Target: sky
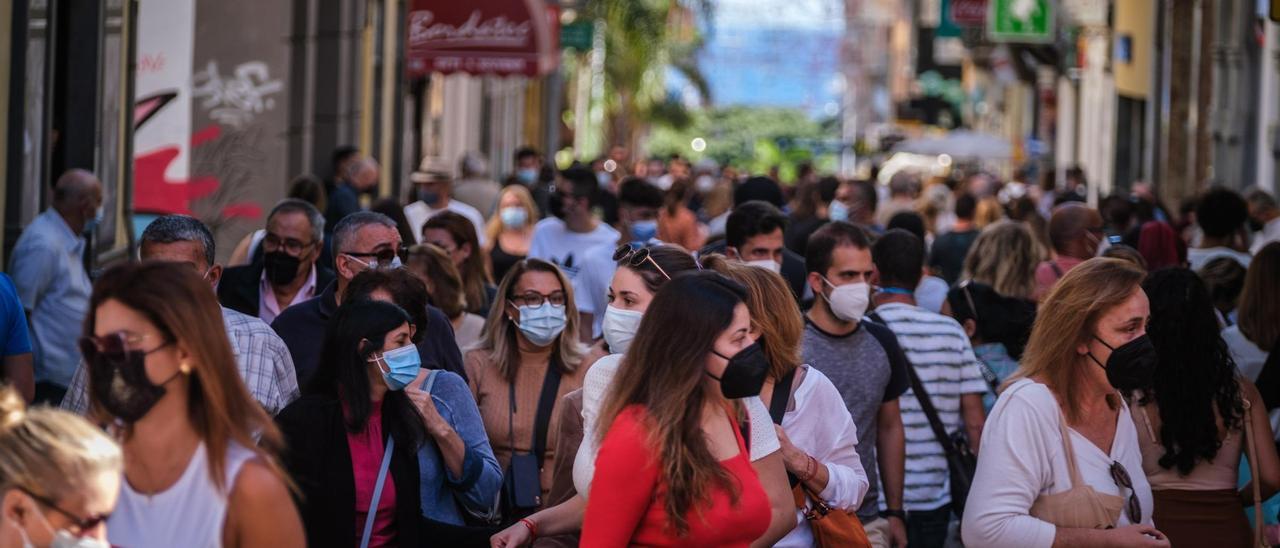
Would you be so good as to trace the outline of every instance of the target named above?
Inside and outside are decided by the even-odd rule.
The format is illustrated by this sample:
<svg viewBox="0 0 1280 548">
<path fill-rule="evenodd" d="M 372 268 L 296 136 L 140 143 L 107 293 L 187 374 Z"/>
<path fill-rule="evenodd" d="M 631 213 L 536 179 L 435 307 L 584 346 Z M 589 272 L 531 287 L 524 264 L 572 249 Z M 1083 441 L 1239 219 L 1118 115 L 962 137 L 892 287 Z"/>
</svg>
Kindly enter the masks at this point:
<svg viewBox="0 0 1280 548">
<path fill-rule="evenodd" d="M 755 105 L 799 107 L 815 115 L 831 114 L 838 101 L 832 81 L 837 76 L 839 43 L 843 27 L 843 0 L 715 0 L 715 17 L 708 41 L 700 54 L 700 65 L 710 84 L 714 105 Z"/>
</svg>

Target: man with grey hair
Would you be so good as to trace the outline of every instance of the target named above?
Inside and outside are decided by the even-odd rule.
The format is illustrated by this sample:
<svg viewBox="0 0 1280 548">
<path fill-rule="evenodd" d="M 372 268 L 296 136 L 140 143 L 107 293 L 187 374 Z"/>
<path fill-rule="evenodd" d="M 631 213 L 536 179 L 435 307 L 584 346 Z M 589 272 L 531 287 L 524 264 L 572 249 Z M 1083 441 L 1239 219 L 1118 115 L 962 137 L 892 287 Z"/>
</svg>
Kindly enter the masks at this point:
<svg viewBox="0 0 1280 548">
<path fill-rule="evenodd" d="M 479 211 L 486 221 L 493 215 L 501 189 L 501 185 L 489 176 L 486 157 L 477 152 L 472 152 L 464 155 L 459 164 L 459 178 L 452 190 L 453 198 L 459 202 L 466 204 Z"/>
<path fill-rule="evenodd" d="M 324 234 L 325 220 L 320 211 L 306 201 L 291 198 L 280 201 L 268 214 L 265 235 L 262 241 L 262 260 L 246 265 L 228 268 L 218 288 L 218 297 L 223 306 L 271 322 L 285 309 L 313 297 L 335 279 L 333 271 L 316 263 L 324 248 Z"/>
<path fill-rule="evenodd" d="M 28 317 L 34 358 L 35 401 L 56 404 L 61 400 L 80 360 L 79 351 L 74 343 L 78 338 L 88 307 L 92 286 L 83 261 L 86 243 L 85 233 L 92 231 L 101 220 L 104 200 L 101 182 L 89 171 L 74 169 L 63 174 L 55 183 L 52 206 L 33 220 L 20 235 L 12 254 L 9 273 Z"/>
<path fill-rule="evenodd" d="M 268 325 L 259 319 L 222 307 L 224 324 L 239 373 L 250 393 L 268 413 L 274 415 L 300 396 L 291 355 L 284 343 Z M 222 267 L 214 262 L 216 249 L 213 236 L 206 226 L 198 220 L 185 215 L 166 215 L 153 220 L 140 236 L 139 259 L 187 264 L 207 280 L 212 292 L 222 274 Z M 82 414 L 88 412 L 87 371 L 82 362 L 76 370 L 66 397 L 62 402 L 63 409 Z"/>
<path fill-rule="evenodd" d="M 292 354 L 299 385 L 307 387 L 321 360 L 321 344 L 330 318 L 342 302 L 349 284 L 356 275 L 368 269 L 385 269 L 400 268 L 402 243 L 397 223 L 385 215 L 374 212 L 356 212 L 345 217 L 333 228 L 332 247 L 337 277 L 315 297 L 284 310 L 271 325 L 284 341 Z M 418 346 L 423 368 L 437 368 L 455 371 L 462 370 L 461 357 L 450 321 L 438 308 L 427 306 L 427 327 Z"/>
</svg>

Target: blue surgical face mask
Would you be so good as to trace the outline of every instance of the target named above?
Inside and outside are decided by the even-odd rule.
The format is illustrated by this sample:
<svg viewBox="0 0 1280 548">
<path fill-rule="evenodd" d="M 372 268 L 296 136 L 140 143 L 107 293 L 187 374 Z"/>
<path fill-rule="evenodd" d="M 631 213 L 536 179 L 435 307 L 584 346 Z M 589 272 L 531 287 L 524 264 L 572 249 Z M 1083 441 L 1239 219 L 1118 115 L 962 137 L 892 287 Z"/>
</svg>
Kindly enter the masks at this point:
<svg viewBox="0 0 1280 548">
<path fill-rule="evenodd" d="M 502 224 L 509 229 L 518 229 L 523 228 L 528 221 L 528 213 L 523 207 L 503 207 L 499 213 Z"/>
<path fill-rule="evenodd" d="M 516 176 L 519 181 L 527 185 L 530 185 L 536 182 L 538 177 L 538 170 L 534 168 L 525 168 L 517 171 Z"/>
<path fill-rule="evenodd" d="M 433 205 L 438 202 L 440 198 L 440 193 L 423 189 L 419 189 L 416 193 L 417 199 L 428 205 Z"/>
<path fill-rule="evenodd" d="M 658 230 L 658 224 L 656 220 L 644 220 L 631 222 L 631 229 L 630 227 L 633 242 L 647 242 L 657 236 Z"/>
<path fill-rule="evenodd" d="M 402 347 L 382 353 L 380 357 L 371 358 L 378 366 L 382 374 L 384 381 L 390 390 L 396 391 L 401 390 L 416 378 L 421 367 L 421 361 L 419 353 L 415 345 L 409 344 Z"/>
<path fill-rule="evenodd" d="M 849 215 L 848 207 L 842 202 L 838 200 L 833 200 L 829 207 L 829 220 L 834 221 L 848 221 Z"/>
<path fill-rule="evenodd" d="M 544 347 L 550 344 L 558 337 L 565 327 L 566 323 L 565 307 L 552 305 L 549 301 L 545 301 L 539 306 L 519 306 L 520 320 L 516 322 L 519 329 L 530 342 L 539 347 Z"/>
</svg>

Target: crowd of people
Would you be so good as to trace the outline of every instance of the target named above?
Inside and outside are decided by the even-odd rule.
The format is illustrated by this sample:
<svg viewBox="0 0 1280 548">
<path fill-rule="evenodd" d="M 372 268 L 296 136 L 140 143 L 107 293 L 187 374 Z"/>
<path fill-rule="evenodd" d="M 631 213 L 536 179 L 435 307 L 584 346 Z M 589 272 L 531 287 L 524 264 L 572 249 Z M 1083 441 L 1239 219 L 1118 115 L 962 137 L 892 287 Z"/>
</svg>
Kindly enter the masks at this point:
<svg viewBox="0 0 1280 548">
<path fill-rule="evenodd" d="M 302 176 L 221 264 L 210 227 L 189 215 L 161 215 L 137 239 L 136 258 L 91 275 L 84 267 L 85 237 L 101 221 L 102 185 L 87 171 L 68 171 L 55 184 L 52 207 L 22 232 L 0 285 L 4 382 L 0 389 L 0 548 L 11 546 L 714 546 L 853 547 L 1250 546 L 1270 544 L 1262 502 L 1280 490 L 1276 429 L 1280 412 L 1280 209 L 1271 193 L 1212 187 L 1172 211 L 1147 182 L 1087 205 L 1083 170 L 1069 170 L 1064 184 L 1029 185 L 1030 169 L 1007 181 L 980 170 L 936 178 L 905 172 L 863 180 L 820 176 L 808 166 L 788 183 L 676 158 L 632 161 L 620 146 L 593 162 L 555 170 L 532 148 L 516 152 L 508 181 L 493 180 L 485 157 L 469 153 L 454 167 L 431 164 L 412 174 L 408 200 L 376 199 L 379 163 L 345 146 L 334 153 L 331 179 Z"/>
</svg>

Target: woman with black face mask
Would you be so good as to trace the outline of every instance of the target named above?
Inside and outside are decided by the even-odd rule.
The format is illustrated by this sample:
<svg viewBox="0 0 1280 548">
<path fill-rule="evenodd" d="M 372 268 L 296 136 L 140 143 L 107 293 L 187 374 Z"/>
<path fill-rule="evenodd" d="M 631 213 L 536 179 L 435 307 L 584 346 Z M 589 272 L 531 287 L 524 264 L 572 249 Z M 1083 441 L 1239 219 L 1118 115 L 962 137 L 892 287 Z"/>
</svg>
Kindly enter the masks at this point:
<svg viewBox="0 0 1280 548">
<path fill-rule="evenodd" d="M 1239 374 L 1220 335 L 1210 295 L 1201 279 L 1188 269 L 1178 268 L 1156 271 L 1142 285 L 1151 302 L 1151 320 L 1147 330 L 1158 355 L 1151 389 L 1137 391 L 1133 415 L 1144 460 L 1144 469 L 1154 493 L 1154 524 L 1167 534 L 1172 544 L 1180 546 L 1250 546 L 1251 530 L 1239 503 L 1253 506 L 1253 485 L 1237 490 L 1237 477 L 1242 455 L 1247 455 L 1261 480 L 1259 494 L 1264 501 L 1280 487 L 1280 467 L 1265 406 L 1255 386 Z"/>
<path fill-rule="evenodd" d="M 1020 366 L 1005 385 L 984 427 L 981 455 L 963 515 L 962 534 L 966 545 L 990 547 L 1048 547 L 1052 545 L 1167 547 L 1170 541 L 1152 526 L 1152 494 L 1144 472 L 1138 434 L 1121 394 L 1150 385 L 1158 358 L 1145 331 L 1150 307 L 1140 284 L 1146 273 L 1130 262 L 1097 257 L 1070 269 L 1042 301 Z"/>
<path fill-rule="evenodd" d="M 252 399 L 237 370 L 218 303 L 199 273 L 183 263 L 149 263 L 117 265 L 96 281 L 79 347 L 87 367 L 91 415 L 119 437 L 124 453 L 124 473 L 117 506 L 107 521 L 108 539 L 112 545 L 138 547 L 301 546 L 305 543 L 302 523 L 290 497 L 289 480 L 276 459 L 283 445 L 281 434 L 263 408 Z"/>
<path fill-rule="evenodd" d="M 717 274 L 704 272 L 682 275 L 665 284 L 650 303 L 606 398 L 598 423 L 600 447 L 585 514 L 581 546 L 661 545 L 746 546 L 766 533 L 770 520 L 769 500 L 750 462 L 738 406 L 731 400 L 758 396 L 768 373 L 768 362 L 752 334 L 744 287 Z"/>
</svg>

